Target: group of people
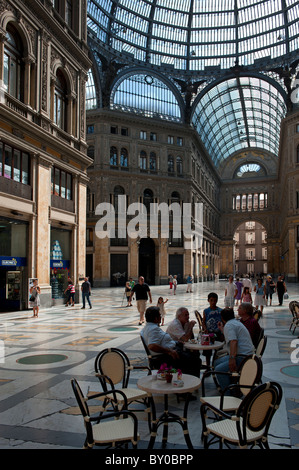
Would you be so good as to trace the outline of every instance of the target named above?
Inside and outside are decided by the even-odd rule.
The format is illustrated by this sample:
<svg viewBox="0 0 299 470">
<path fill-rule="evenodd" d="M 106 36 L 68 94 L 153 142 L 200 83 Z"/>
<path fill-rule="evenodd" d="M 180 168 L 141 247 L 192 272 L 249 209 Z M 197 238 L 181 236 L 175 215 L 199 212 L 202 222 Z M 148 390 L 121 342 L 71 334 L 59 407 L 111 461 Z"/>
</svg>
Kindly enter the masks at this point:
<svg viewBox="0 0 299 470">
<path fill-rule="evenodd" d="M 235 316 L 234 307 L 237 293 L 232 278 L 228 283 L 233 285 L 232 294 L 233 301 L 229 305 L 226 299 L 225 308 L 218 307 L 218 294 L 213 292 L 208 295 L 208 307 L 203 310 L 202 317 L 202 332 L 212 334 L 216 340 L 224 342 L 225 345 L 221 355 L 215 360 L 214 365 L 216 371 L 224 372 L 236 370 L 245 356 L 253 354 L 261 337 L 262 331 L 258 320 L 254 316 L 255 310 L 252 304 L 251 294 L 252 286 L 248 285 L 243 287 L 242 297 Z M 145 312 L 146 323 L 141 333 L 151 353 L 155 367 L 159 368 L 161 364 L 166 363 L 169 367 L 180 368 L 183 373 L 199 376 L 202 363 L 199 352 L 184 348 L 184 342 L 194 338 L 193 328 L 197 321 L 190 319 L 189 310 L 184 307 L 178 308 L 174 318 L 167 327 L 165 331 L 161 328 L 164 324 L 165 312 L 164 306 L 168 299 L 164 300 L 160 296 L 157 305 L 148 307 Z M 229 376 L 220 373 L 219 382 L 222 389 L 228 386 L 230 381 Z M 209 368 L 211 357 L 211 351 L 205 351 L 206 363 Z M 260 295 L 258 291 L 259 281 L 255 288 L 256 295 Z M 138 285 L 144 285 L 144 279 L 139 279 Z M 230 294 L 229 286 L 226 290 L 225 298 Z M 153 300 L 150 295 L 150 303 Z M 144 323 L 143 319 L 139 324 Z"/>
<path fill-rule="evenodd" d="M 83 303 L 82 309 L 85 309 L 86 301 L 88 302 L 90 309 L 92 308 L 91 299 L 90 301 L 91 291 L 91 285 L 88 277 L 85 277 L 83 282 L 81 286 L 82 299 L 82 303 Z M 66 304 L 67 308 L 70 304 L 73 307 L 75 304 L 75 286 L 72 280 L 69 277 L 68 281 L 68 285 L 64 292 L 65 295 L 67 295 L 67 300 Z"/>
<path fill-rule="evenodd" d="M 257 279 L 257 284 L 253 287 L 248 275 L 241 281 L 238 277 L 234 283 L 233 275 L 230 275 L 225 288 L 225 297 L 224 302 L 226 307 L 233 308 L 236 301 L 236 305 L 242 302 L 250 303 L 255 305 L 256 309 L 260 309 L 262 314 L 265 305 L 267 307 L 269 299 L 269 305 L 272 305 L 273 294 L 277 291 L 279 306 L 283 305 L 283 299 L 287 290 L 285 282 L 282 276 L 278 276 L 277 282 L 275 283 L 270 275 L 268 275 L 265 284 L 262 278 Z M 252 296 L 252 292 L 256 292 L 253 300 Z"/>
<path fill-rule="evenodd" d="M 223 309 L 217 306 L 218 297 L 216 293 L 211 292 L 208 296 L 209 307 L 203 310 L 203 333 L 213 333 L 217 340 L 225 342 L 225 349 L 220 357 L 214 362 L 215 371 L 235 371 L 245 356 L 253 353 L 258 344 L 262 331 L 258 321 L 253 317 L 254 309 L 250 303 L 242 302 L 238 307 L 238 318 L 236 318 L 233 308 L 227 307 Z M 193 328 L 197 321 L 190 319 L 188 308 L 182 307 L 177 309 L 175 317 L 170 323 L 165 331 L 161 328 L 162 316 L 158 306 L 149 306 L 145 312 L 146 324 L 141 333 L 151 353 L 155 367 L 159 368 L 165 362 L 169 367 L 180 368 L 183 373 L 199 376 L 202 363 L 199 353 L 195 351 L 184 349 L 184 343 L 194 338 Z M 229 377 L 220 374 L 219 383 L 223 390 L 229 383 Z M 210 366 L 211 351 L 205 351 L 206 365 Z"/>
</svg>

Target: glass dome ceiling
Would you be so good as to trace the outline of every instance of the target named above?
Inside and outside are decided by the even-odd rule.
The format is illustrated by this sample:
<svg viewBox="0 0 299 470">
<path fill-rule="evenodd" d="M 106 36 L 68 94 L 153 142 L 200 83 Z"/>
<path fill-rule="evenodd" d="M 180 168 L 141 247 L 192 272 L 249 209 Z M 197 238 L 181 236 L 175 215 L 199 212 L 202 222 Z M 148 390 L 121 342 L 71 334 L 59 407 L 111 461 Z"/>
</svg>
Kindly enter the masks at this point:
<svg viewBox="0 0 299 470">
<path fill-rule="evenodd" d="M 299 48 L 299 1 L 290 0 L 94 0 L 88 0 L 88 30 L 103 43 L 120 53 L 126 52 L 128 56 L 145 63 L 158 66 L 167 65 L 172 66 L 176 69 L 197 72 L 210 67 L 219 67 L 224 70 L 237 65 L 251 66 L 257 61 L 273 60 L 296 52 Z"/>
</svg>

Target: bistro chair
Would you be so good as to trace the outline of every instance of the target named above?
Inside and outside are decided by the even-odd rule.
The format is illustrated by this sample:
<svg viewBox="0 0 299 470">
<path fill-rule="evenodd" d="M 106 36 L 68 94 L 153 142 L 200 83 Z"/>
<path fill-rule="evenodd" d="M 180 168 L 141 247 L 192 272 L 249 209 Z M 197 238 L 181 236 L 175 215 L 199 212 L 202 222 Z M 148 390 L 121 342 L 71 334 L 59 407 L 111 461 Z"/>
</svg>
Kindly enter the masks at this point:
<svg viewBox="0 0 299 470">
<path fill-rule="evenodd" d="M 199 332 L 198 333 L 198 337 L 202 334 L 203 330 L 203 319 L 200 313 L 196 310 L 194 312 L 196 319 L 198 323 Z"/>
<path fill-rule="evenodd" d="M 104 411 L 100 416 L 90 417 L 89 409 L 87 401 L 91 399 L 98 398 L 104 399 L 107 395 L 107 392 L 99 393 L 88 398 L 84 396 L 80 387 L 76 379 L 72 379 L 71 384 L 78 404 L 83 417 L 86 433 L 86 438 L 84 444 L 84 448 L 91 449 L 94 445 L 99 446 L 104 446 L 107 448 L 114 448 L 124 446 L 128 447 L 131 442 L 133 448 L 137 448 L 137 443 L 139 439 L 138 430 L 138 422 L 135 414 L 124 409 L 120 411 L 106 412 Z M 124 403 L 124 407 L 127 407 L 126 396 L 119 391 L 114 390 L 112 393 L 116 401 L 117 399 L 116 394 L 120 396 Z"/>
<path fill-rule="evenodd" d="M 289 309 L 292 315 L 292 320 L 289 329 L 291 331 L 293 329 L 292 333 L 293 335 L 297 327 L 299 327 L 299 302 L 295 301 L 291 301 L 289 304 Z"/>
<path fill-rule="evenodd" d="M 262 335 L 260 339 L 256 348 L 255 354 L 259 357 L 261 358 L 263 356 L 267 343 L 267 337 L 268 336 Z"/>
<path fill-rule="evenodd" d="M 262 449 L 269 449 L 268 440 L 267 438 L 270 425 L 273 417 L 280 404 L 282 396 L 282 388 L 277 382 L 269 382 L 260 385 L 252 389 L 244 398 L 233 416 L 219 409 L 214 408 L 214 413 L 218 415 L 221 419 L 207 425 L 204 413 L 204 407 L 201 407 L 201 413 L 203 425 L 204 447 L 206 449 L 213 444 L 218 442 L 221 449 L 224 445 L 229 448 L 232 446 L 238 446 L 241 448 L 253 448 L 256 444 Z"/>
<path fill-rule="evenodd" d="M 242 400 L 250 391 L 260 383 L 262 375 L 262 370 L 263 370 L 261 358 L 256 355 L 252 355 L 245 358 L 240 365 L 237 372 L 218 372 L 214 370 L 205 372 L 202 378 L 202 397 L 200 398 L 202 409 L 205 414 L 208 409 L 219 409 L 228 412 L 233 412 L 239 407 Z M 211 374 L 215 375 L 219 374 L 231 376 L 232 383 L 228 387 L 223 390 L 219 387 L 219 396 L 205 396 L 205 378 Z"/>
<path fill-rule="evenodd" d="M 138 403 L 143 405 L 142 409 L 131 409 L 135 412 L 144 411 L 148 414 L 148 421 L 150 425 L 150 412 L 148 398 L 148 393 L 137 388 L 129 387 L 130 372 L 134 370 L 148 370 L 148 376 L 151 372 L 148 366 L 132 366 L 127 355 L 122 351 L 116 348 L 108 348 L 101 351 L 96 357 L 94 366 L 96 374 L 101 384 L 103 391 L 107 393 L 103 403 L 104 409 L 109 404 L 117 410 L 125 405 L 122 397 L 117 397 L 116 401 L 114 394 L 108 392 L 115 389 L 120 390 L 125 397 L 129 408 L 132 403 Z"/>
<path fill-rule="evenodd" d="M 148 367 L 149 365 L 150 370 L 156 370 L 157 368 L 156 364 L 155 363 L 153 356 L 152 356 L 150 351 L 141 333 L 140 335 L 141 341 L 145 350 L 147 357 L 148 363 Z"/>
</svg>

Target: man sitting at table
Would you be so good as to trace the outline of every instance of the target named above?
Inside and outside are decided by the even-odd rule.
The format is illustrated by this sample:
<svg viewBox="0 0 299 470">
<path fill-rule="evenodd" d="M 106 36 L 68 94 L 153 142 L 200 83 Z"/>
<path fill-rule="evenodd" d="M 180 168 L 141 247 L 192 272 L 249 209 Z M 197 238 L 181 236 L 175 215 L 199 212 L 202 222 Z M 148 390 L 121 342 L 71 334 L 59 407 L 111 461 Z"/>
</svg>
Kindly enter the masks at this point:
<svg viewBox="0 0 299 470">
<path fill-rule="evenodd" d="M 185 342 L 190 339 L 194 338 L 193 328 L 196 323 L 194 320 L 190 321 L 189 318 L 189 313 L 188 309 L 184 307 L 180 307 L 176 312 L 176 316 L 174 320 L 170 323 L 166 331 L 175 341 Z"/>
<path fill-rule="evenodd" d="M 224 372 L 235 372 L 245 356 L 253 354 L 254 348 L 249 332 L 245 326 L 240 321 L 235 318 L 234 311 L 232 308 L 224 308 L 221 312 L 222 323 L 219 324 L 219 328 L 223 333 L 225 338 L 226 346 L 228 349 L 229 354 L 217 359 L 214 364 L 215 371 Z M 230 376 L 225 374 L 216 374 L 219 384 L 222 389 L 226 388 L 230 383 Z"/>
<path fill-rule="evenodd" d="M 146 324 L 141 333 L 142 336 L 152 355 L 155 366 L 158 370 L 162 364 L 165 363 L 169 366 L 180 370 L 184 373 L 199 377 L 200 375 L 201 361 L 199 357 L 191 352 L 183 349 L 183 343 L 173 340 L 169 334 L 160 329 L 161 315 L 158 307 L 151 306 L 145 312 Z"/>
</svg>

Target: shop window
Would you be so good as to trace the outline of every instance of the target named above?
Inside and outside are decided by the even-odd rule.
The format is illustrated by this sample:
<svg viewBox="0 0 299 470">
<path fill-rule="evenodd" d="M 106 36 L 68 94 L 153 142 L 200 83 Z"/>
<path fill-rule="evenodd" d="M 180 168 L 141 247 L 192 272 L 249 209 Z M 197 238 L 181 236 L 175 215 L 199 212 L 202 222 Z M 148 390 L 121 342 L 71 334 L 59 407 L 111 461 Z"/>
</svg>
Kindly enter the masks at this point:
<svg viewBox="0 0 299 470">
<path fill-rule="evenodd" d="M 28 185 L 29 183 L 29 154 L 18 149 L 16 149 L 2 142 L 0 144 L 0 175 L 18 182 Z"/>
<path fill-rule="evenodd" d="M 7 30 L 6 36 L 7 40 L 6 40 L 4 45 L 3 74 L 4 85 L 8 93 L 19 100 L 23 102 L 24 94 L 24 63 L 22 59 L 24 54 L 23 53 L 23 48 L 21 40 L 16 30 L 10 25 L 8 25 Z"/>
<path fill-rule="evenodd" d="M 72 200 L 72 175 L 58 168 L 54 167 L 52 168 L 51 183 L 51 194 L 54 195 L 59 196 L 63 198 L 68 200 Z"/>
</svg>

